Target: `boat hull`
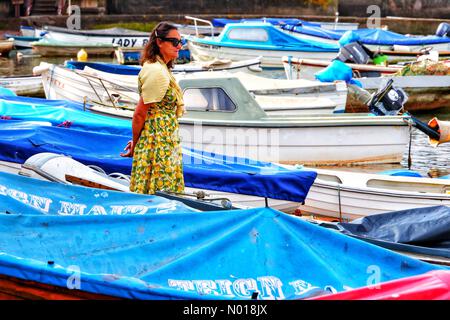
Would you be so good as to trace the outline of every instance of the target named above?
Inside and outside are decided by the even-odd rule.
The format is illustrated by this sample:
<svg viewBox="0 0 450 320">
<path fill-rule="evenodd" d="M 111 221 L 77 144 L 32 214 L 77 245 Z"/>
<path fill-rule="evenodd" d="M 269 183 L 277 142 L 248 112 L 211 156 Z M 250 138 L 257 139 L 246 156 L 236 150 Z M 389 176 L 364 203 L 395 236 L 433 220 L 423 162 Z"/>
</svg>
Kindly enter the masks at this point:
<svg viewBox="0 0 450 320">
<path fill-rule="evenodd" d="M 330 65 L 332 61 L 319 60 L 307 59 L 303 59 L 295 57 L 284 56 L 282 59 L 283 65 L 287 79 L 302 79 L 315 80 L 315 73 L 319 72 Z M 402 66 L 390 66 L 386 67 L 382 66 L 370 65 L 355 64 L 347 63 L 347 65 L 352 68 L 353 72 L 357 74 L 372 73 L 377 73 L 383 76 L 389 75 L 393 74 L 398 71 L 401 70 Z"/>
<path fill-rule="evenodd" d="M 310 190 L 304 204 L 299 206 L 299 210 L 304 214 L 321 215 L 335 218 L 344 221 L 348 221 L 370 215 L 415 208 L 442 205 L 450 206 L 450 184 L 444 180 L 428 178 L 394 177 L 381 175 L 350 172 L 334 172 L 317 169 L 318 176 Z"/>
<path fill-rule="evenodd" d="M 91 293 L 75 289 L 71 289 L 23 279 L 4 275 L 0 275 L 0 299 L 5 300 L 117 300 L 120 298 L 104 295 Z"/>
<path fill-rule="evenodd" d="M 49 45 L 39 45 L 33 44 L 32 47 L 33 52 L 40 55 L 44 57 L 57 56 L 65 56 L 76 57 L 78 52 L 82 49 L 86 51 L 88 55 L 95 56 L 113 56 L 115 49 L 113 46 L 109 47 L 100 47 L 92 46 L 92 47 L 80 45 L 72 45 L 68 46 L 56 45 L 55 46 Z"/>
<path fill-rule="evenodd" d="M 23 96 L 32 96 L 43 97 L 45 96 L 41 77 L 39 76 L 32 76 L 30 77 L 0 77 L 0 86 L 10 89 L 18 95 Z"/>
</svg>

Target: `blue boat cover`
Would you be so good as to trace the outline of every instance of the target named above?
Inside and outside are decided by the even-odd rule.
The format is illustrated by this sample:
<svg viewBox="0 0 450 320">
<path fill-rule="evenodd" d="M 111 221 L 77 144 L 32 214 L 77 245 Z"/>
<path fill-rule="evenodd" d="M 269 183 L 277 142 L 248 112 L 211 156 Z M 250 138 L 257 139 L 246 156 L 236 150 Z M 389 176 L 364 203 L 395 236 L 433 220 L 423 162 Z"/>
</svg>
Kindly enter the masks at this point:
<svg viewBox="0 0 450 320">
<path fill-rule="evenodd" d="M 371 239 L 390 244 L 405 244 L 403 251 L 409 251 L 442 256 L 450 258 L 450 207 L 444 206 L 435 206 L 433 207 L 428 207 L 405 210 L 374 215 L 355 220 L 350 223 L 338 223 L 343 229 L 343 233 L 367 239 Z"/>
<path fill-rule="evenodd" d="M 194 212 L 180 208 L 156 215 L 158 209 L 125 214 L 103 214 L 101 209 L 89 206 L 119 206 L 131 203 L 145 205 L 143 199 L 159 201 L 156 196 L 118 194 L 102 190 L 59 185 L 55 191 L 50 183 L 8 174 L 0 173 L 0 274 L 41 283 L 105 295 L 136 299 L 232 299 L 249 300 L 256 291 L 258 299 L 298 299 L 331 292 L 338 292 L 446 268 L 425 263 L 309 223 L 269 208 L 259 208 L 244 210 L 205 212 Z M 32 207 L 42 207 L 46 204 L 53 210 L 61 210 L 67 200 L 73 206 L 86 204 L 89 214 L 54 215 Z"/>
<path fill-rule="evenodd" d="M 230 47 L 260 50 L 271 50 L 294 51 L 319 52 L 338 52 L 340 46 L 333 44 L 328 44 L 317 41 L 300 39 L 288 34 L 268 23 L 232 23 L 226 25 L 224 29 L 218 37 L 210 38 L 211 37 L 199 38 L 190 35 L 187 40 L 193 39 L 197 42 L 203 44 Z M 263 40 L 257 40 L 253 41 L 247 40 L 239 40 L 231 39 L 229 36 L 230 31 L 236 29 L 256 29 L 254 28 L 266 30 L 267 34 L 267 39 Z"/>
<path fill-rule="evenodd" d="M 288 24 L 286 25 L 303 25 L 319 27 L 322 26 L 318 23 L 310 22 L 295 18 L 265 18 L 243 19 L 234 19 L 220 18 L 216 18 L 212 20 L 213 26 L 218 27 L 223 27 L 228 23 L 251 22 L 266 22 L 276 26 Z"/>
<path fill-rule="evenodd" d="M 423 46 L 442 43 L 450 43 L 450 38 L 446 37 L 441 37 L 433 35 L 427 36 L 408 36 L 390 31 L 378 29 L 368 29 L 346 30 L 327 30 L 319 27 L 309 26 L 300 26 L 291 24 L 293 25 L 282 25 L 281 28 L 285 30 L 291 31 L 307 35 L 338 41 L 346 32 L 355 34 L 363 44 L 374 45 L 412 45 Z"/>
<path fill-rule="evenodd" d="M 183 154 L 183 166 L 185 185 L 190 187 L 251 195 L 300 202 L 304 201 L 309 190 L 317 175 L 316 171 L 310 171 L 298 169 L 287 169 L 271 163 L 255 161 L 250 159 L 231 157 L 201 151 L 184 149 Z M 118 172 L 130 175 L 132 158 L 124 158 L 119 155 L 132 136 L 105 133 L 44 125 L 37 123 L 14 120 L 0 120 L 0 160 L 23 164 L 32 155 L 43 152 L 49 152 L 67 155 L 82 163 L 96 165 L 102 168 L 108 173 Z"/>
<path fill-rule="evenodd" d="M 160 196 L 138 194 L 68 185 L 40 180 L 7 173 L 0 172 L 0 215 L 9 214 L 43 215 L 62 216 L 98 216 L 135 214 L 135 215 L 183 212 L 190 212 L 199 211 L 174 200 L 168 200 Z"/>
<path fill-rule="evenodd" d="M 87 66 L 100 71 L 117 74 L 126 75 L 138 75 L 141 69 L 141 66 L 133 66 L 113 64 L 108 63 L 94 62 L 65 61 L 65 67 L 72 69 L 85 70 L 83 69 Z"/>
<path fill-rule="evenodd" d="M 16 120 L 39 121 L 47 121 L 56 126 L 62 126 L 77 129 L 118 134 L 131 136 L 131 125 L 129 120 L 107 117 L 89 112 L 83 111 L 83 104 L 64 100 L 49 100 L 37 98 L 32 98 L 17 96 L 0 96 L 0 117 Z"/>
</svg>

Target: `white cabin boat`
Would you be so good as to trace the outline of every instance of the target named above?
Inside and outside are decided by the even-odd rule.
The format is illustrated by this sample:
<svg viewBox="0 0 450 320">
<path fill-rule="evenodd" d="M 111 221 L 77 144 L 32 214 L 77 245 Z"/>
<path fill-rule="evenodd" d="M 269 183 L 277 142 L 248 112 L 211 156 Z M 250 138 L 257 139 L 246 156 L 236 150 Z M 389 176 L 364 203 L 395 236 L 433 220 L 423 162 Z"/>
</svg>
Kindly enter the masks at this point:
<svg viewBox="0 0 450 320">
<path fill-rule="evenodd" d="M 180 119 L 180 131 L 184 146 L 211 152 L 272 162 L 323 164 L 398 163 L 401 159 L 408 141 L 408 127 L 401 116 L 387 116 L 377 117 L 364 114 L 344 114 L 325 116 L 318 115 L 302 116 L 269 115 L 261 107 L 237 77 L 227 74 L 202 73 L 194 76 L 184 75 L 177 80 L 184 92 L 184 98 L 188 113 Z M 47 98 L 52 99 L 67 99 L 82 102 L 92 93 L 86 91 L 86 78 L 80 77 L 84 82 L 76 82 L 73 75 L 76 71 L 59 68 L 66 72 L 64 81 L 63 76 L 57 76 L 58 68 L 51 71 L 43 72 L 42 77 Z M 92 111 L 117 117 L 132 118 L 134 104 L 123 102 L 128 98 L 120 86 L 112 87 L 109 92 L 99 91 L 105 86 L 93 77 L 89 81 L 98 96 L 98 102 L 103 98 L 110 99 L 107 104 L 96 103 L 92 106 L 85 106 Z M 133 100 L 137 101 L 137 92 L 128 93 Z"/>
</svg>

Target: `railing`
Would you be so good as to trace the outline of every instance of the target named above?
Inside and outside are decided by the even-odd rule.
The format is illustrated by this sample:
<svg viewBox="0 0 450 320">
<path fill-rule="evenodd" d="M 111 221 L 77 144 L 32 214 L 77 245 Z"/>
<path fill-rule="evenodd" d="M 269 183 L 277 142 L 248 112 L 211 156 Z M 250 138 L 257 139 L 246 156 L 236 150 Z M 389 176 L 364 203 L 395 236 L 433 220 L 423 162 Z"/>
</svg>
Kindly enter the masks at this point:
<svg viewBox="0 0 450 320">
<path fill-rule="evenodd" d="M 214 37 L 214 29 L 213 25 L 210 21 L 194 17 L 189 16 L 185 16 L 186 19 L 193 20 L 194 22 L 196 34 L 197 37 L 199 37 L 199 34 L 197 25 L 197 21 L 205 23 L 209 25 L 210 25 L 211 29 L 211 37 Z"/>
</svg>

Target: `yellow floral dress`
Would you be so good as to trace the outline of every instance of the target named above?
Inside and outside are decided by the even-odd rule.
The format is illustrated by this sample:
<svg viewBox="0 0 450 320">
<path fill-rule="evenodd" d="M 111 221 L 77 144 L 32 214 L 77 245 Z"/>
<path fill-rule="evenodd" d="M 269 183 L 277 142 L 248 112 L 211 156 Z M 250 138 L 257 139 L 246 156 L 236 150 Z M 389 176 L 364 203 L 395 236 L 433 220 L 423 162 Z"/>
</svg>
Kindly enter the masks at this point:
<svg viewBox="0 0 450 320">
<path fill-rule="evenodd" d="M 153 194 L 157 191 L 184 192 L 184 185 L 181 144 L 179 136 L 177 111 L 182 103 L 181 91 L 170 72 L 162 61 L 158 60 L 153 66 L 144 65 L 139 76 L 139 91 L 145 103 L 154 103 L 149 109 L 146 117 L 145 124 L 134 150 L 130 186 L 130 191 L 145 194 Z M 168 85 L 164 95 L 165 84 Z"/>
</svg>

